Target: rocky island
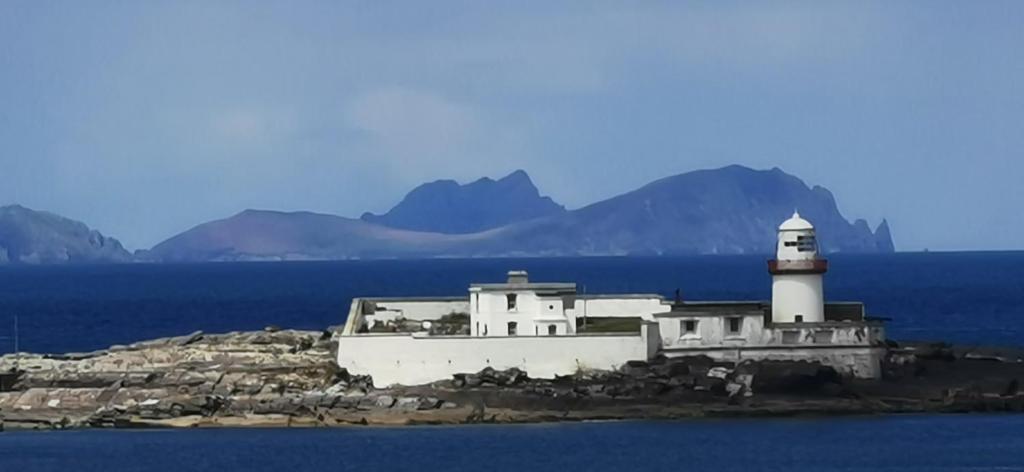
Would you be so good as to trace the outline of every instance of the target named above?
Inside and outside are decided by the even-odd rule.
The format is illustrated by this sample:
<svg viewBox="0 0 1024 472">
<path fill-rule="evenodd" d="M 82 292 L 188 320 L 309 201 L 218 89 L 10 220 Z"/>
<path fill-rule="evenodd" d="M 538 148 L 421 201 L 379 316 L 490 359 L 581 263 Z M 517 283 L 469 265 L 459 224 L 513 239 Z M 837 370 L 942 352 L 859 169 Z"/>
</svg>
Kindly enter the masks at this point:
<svg viewBox="0 0 1024 472">
<path fill-rule="evenodd" d="M 351 375 L 336 365 L 337 336 L 334 331 L 319 332 L 270 329 L 264 331 L 190 335 L 147 341 L 89 353 L 49 354 L 10 354 L 0 357 L 0 414 L 5 428 L 53 429 L 95 427 L 315 426 L 504 423 L 629 419 L 656 419 L 937 412 L 1024 411 L 1024 394 L 1019 389 L 1019 379 L 1024 377 L 1024 350 L 960 347 L 939 343 L 889 343 L 883 364 L 883 377 L 876 380 L 852 379 L 814 362 L 755 361 L 725 362 L 702 357 L 657 358 L 647 362 L 630 362 L 615 371 L 583 371 L 551 379 L 534 379 L 521 370 L 466 372 L 429 385 L 375 388 L 369 377 Z"/>
</svg>

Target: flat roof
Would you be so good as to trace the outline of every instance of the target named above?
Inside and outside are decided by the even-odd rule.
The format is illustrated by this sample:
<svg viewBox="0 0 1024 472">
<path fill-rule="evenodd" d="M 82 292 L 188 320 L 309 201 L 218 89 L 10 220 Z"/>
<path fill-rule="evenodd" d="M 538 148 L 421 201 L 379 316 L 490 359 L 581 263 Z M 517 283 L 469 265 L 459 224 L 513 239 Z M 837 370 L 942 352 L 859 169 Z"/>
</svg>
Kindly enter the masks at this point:
<svg viewBox="0 0 1024 472">
<path fill-rule="evenodd" d="M 353 297 L 364 301 L 375 302 L 449 302 L 464 301 L 468 303 L 469 299 L 468 296 L 439 296 L 435 297 L 417 296 L 412 296 L 408 297 Z"/>
<path fill-rule="evenodd" d="M 577 299 L 657 299 L 663 301 L 665 300 L 665 296 L 658 294 L 628 293 L 624 294 L 578 294 Z"/>
<path fill-rule="evenodd" d="M 575 292 L 577 285 L 573 283 L 528 283 L 475 283 L 470 285 L 470 290 L 475 289 L 479 291 L 529 291 L 548 292 L 552 291 L 563 292 Z"/>
<path fill-rule="evenodd" d="M 762 309 L 770 306 L 770 302 L 764 301 L 684 301 L 673 304 L 673 311 L 679 310 L 681 311 L 694 310 L 698 311 L 721 310 L 734 310 L 740 308 Z"/>
</svg>

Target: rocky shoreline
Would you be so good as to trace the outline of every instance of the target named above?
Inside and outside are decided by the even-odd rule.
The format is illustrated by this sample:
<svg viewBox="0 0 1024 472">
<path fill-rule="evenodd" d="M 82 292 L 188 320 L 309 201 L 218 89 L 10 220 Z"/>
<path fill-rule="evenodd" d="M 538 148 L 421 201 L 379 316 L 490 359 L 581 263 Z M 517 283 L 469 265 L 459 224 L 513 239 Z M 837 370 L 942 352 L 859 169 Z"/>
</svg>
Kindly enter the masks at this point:
<svg viewBox="0 0 1024 472">
<path fill-rule="evenodd" d="M 807 362 L 717 362 L 701 357 L 632 362 L 615 372 L 592 371 L 550 380 L 530 379 L 527 372 L 490 370 L 456 375 L 453 379 L 424 386 L 375 388 L 368 377 L 351 375 L 335 364 L 336 341 L 329 332 L 272 330 L 219 334 L 200 333 L 137 343 L 94 352 L 57 355 L 23 354 L 0 356 L 0 424 L 5 428 L 55 429 L 93 427 L 271 427 L 548 422 L 598 420 L 874 414 L 933 412 L 1024 411 L 1024 393 L 1017 387 L 1024 376 L 1024 350 L 949 346 L 942 343 L 892 344 L 886 357 L 883 379 L 871 381 L 843 378 L 830 368 Z"/>
</svg>

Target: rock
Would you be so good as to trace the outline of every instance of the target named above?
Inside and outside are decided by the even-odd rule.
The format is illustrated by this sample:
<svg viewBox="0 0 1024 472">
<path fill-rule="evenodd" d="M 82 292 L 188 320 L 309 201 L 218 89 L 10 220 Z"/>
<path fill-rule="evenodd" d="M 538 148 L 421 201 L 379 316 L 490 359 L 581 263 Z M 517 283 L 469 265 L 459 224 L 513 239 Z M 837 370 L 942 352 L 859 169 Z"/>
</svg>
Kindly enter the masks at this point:
<svg viewBox="0 0 1024 472">
<path fill-rule="evenodd" d="M 692 389 L 697 385 L 696 376 L 690 375 L 678 375 L 672 377 L 668 379 L 667 385 L 674 388 L 679 388 Z"/>
<path fill-rule="evenodd" d="M 634 361 L 627 361 L 619 370 L 624 374 L 633 377 L 644 377 L 650 373 L 650 367 L 648 363 L 643 361 Z"/>
<path fill-rule="evenodd" d="M 707 376 L 716 378 L 720 379 L 724 379 L 730 374 L 729 370 L 723 367 L 713 367 L 707 372 Z"/>
<path fill-rule="evenodd" d="M 420 397 L 416 407 L 417 410 L 431 410 L 440 408 L 444 402 L 436 397 Z"/>
<path fill-rule="evenodd" d="M 760 361 L 746 366 L 747 371 L 756 370 L 751 383 L 753 391 L 764 393 L 791 394 L 807 394 L 821 391 L 822 387 L 829 384 L 842 384 L 842 378 L 834 368 L 814 362 L 782 361 Z"/>
<path fill-rule="evenodd" d="M 324 400 L 330 397 L 330 403 L 334 403 L 334 397 L 322 394 L 323 393 L 313 393 L 302 396 L 299 404 L 308 408 L 314 408 L 319 406 L 326 401 Z"/>
<path fill-rule="evenodd" d="M 659 365 L 654 366 L 652 370 L 657 375 L 672 378 L 680 376 L 684 376 L 690 374 L 690 366 L 684 362 L 671 360 Z"/>
<path fill-rule="evenodd" d="M 201 331 L 196 331 L 188 335 L 179 338 L 175 338 L 176 343 L 180 346 L 185 346 L 189 345 L 198 341 L 203 337 L 204 333 Z"/>
<path fill-rule="evenodd" d="M 453 375 L 453 379 L 450 384 L 456 388 L 475 388 L 488 384 L 494 386 L 508 387 L 521 385 L 530 380 L 527 373 L 517 368 L 512 368 L 502 371 L 498 371 L 490 367 L 488 367 L 475 374 L 460 373 Z"/>
<path fill-rule="evenodd" d="M 1015 378 L 1010 381 L 1007 386 L 1003 391 L 1002 396 L 1011 397 L 1016 396 L 1019 391 L 1019 381 Z"/>
<path fill-rule="evenodd" d="M 396 402 L 395 398 L 389 395 L 382 395 L 376 398 L 375 405 L 379 408 L 391 408 Z"/>
<path fill-rule="evenodd" d="M 917 358 L 929 360 L 939 360 L 951 362 L 955 361 L 956 357 L 951 345 L 939 342 L 916 347 L 914 352 Z"/>
<path fill-rule="evenodd" d="M 399 397 L 394 404 L 394 408 L 402 410 L 415 410 L 419 409 L 420 400 L 419 397 Z"/>
</svg>

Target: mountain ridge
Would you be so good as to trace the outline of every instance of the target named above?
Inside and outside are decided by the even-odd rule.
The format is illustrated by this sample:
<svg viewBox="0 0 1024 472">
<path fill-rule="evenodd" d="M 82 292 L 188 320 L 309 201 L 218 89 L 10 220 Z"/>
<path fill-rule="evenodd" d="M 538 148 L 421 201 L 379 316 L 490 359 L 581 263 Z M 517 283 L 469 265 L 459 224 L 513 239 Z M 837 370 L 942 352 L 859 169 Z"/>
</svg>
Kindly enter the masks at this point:
<svg viewBox="0 0 1024 472">
<path fill-rule="evenodd" d="M 851 223 L 840 214 L 833 193 L 821 186 L 808 187 L 802 180 L 779 169 L 757 170 L 736 165 L 715 169 L 700 170 L 658 179 L 635 190 L 573 210 L 564 210 L 502 224 L 481 224 L 478 232 L 458 232 L 443 221 L 432 226 L 433 231 L 409 230 L 402 221 L 391 227 L 380 221 L 320 214 L 317 225 L 300 229 L 310 218 L 307 212 L 243 212 L 233 217 L 204 224 L 156 245 L 151 253 L 159 260 L 176 262 L 218 260 L 357 259 L 370 258 L 634 255 L 737 254 L 769 254 L 774 250 L 776 226 L 797 208 L 818 227 L 824 252 L 892 252 L 894 248 L 887 220 L 873 232 L 862 219 Z M 442 198 L 436 211 L 425 198 L 413 206 L 419 214 L 458 214 Z M 220 250 L 212 252 L 210 246 L 180 245 L 180 241 L 220 241 Z M 447 189 L 463 190 L 477 182 L 497 183 L 503 180 L 480 179 L 465 185 L 442 183 Z M 260 215 L 260 224 L 250 227 L 244 215 Z M 518 171 L 505 178 L 529 179 L 525 172 Z M 539 197 L 539 193 L 526 192 L 526 198 Z M 405 199 L 394 208 L 403 207 Z"/>
<path fill-rule="evenodd" d="M 392 209 L 381 215 L 366 212 L 359 218 L 364 221 L 398 229 L 449 234 L 465 234 L 474 233 L 521 221 L 566 212 L 565 208 L 548 197 L 543 197 L 526 172 L 519 169 L 496 181 L 486 176 L 467 184 L 461 184 L 449 179 L 435 181 L 419 185 L 411 191 Z"/>
<path fill-rule="evenodd" d="M 895 251 L 889 222 L 884 218 L 874 231 L 863 218 L 849 222 L 839 211 L 834 194 L 823 186 L 811 186 L 780 169 L 758 170 L 736 165 L 683 173 L 658 179 L 634 190 L 569 211 L 541 194 L 525 171 L 519 170 L 499 179 L 482 178 L 463 185 L 451 180 L 432 181 L 414 188 L 393 208 L 380 216 L 369 213 L 357 218 L 305 211 L 245 210 L 226 218 L 205 222 L 173 236 L 149 249 L 128 253 L 117 239 L 108 237 L 78 221 L 16 205 L 0 207 L 0 264 L 52 264 L 122 262 L 188 262 L 418 258 L 729 254 L 772 254 L 777 226 L 796 209 L 816 226 L 824 253 L 886 253 Z M 524 211 L 516 210 L 521 200 Z"/>
<path fill-rule="evenodd" d="M 132 260 L 132 256 L 117 239 L 105 236 L 81 222 L 48 212 L 33 210 L 20 205 L 0 206 L 0 264 L 50 264 L 127 262 Z"/>
</svg>

